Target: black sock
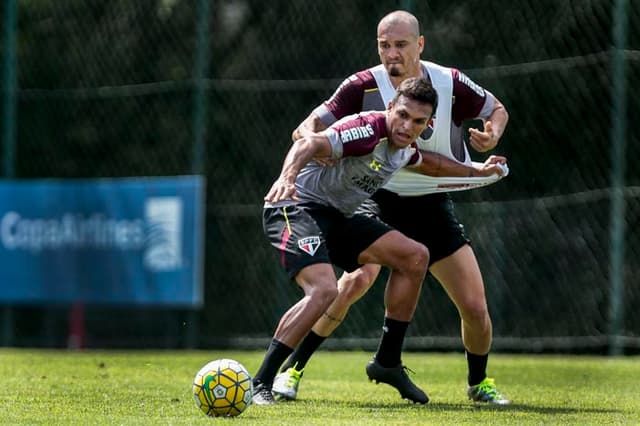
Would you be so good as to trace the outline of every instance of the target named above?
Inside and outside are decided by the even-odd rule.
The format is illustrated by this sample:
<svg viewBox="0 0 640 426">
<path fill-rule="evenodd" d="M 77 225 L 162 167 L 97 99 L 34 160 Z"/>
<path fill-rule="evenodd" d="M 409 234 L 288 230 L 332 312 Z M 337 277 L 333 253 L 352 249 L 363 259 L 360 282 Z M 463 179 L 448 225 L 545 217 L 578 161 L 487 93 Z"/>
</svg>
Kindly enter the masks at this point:
<svg viewBox="0 0 640 426">
<path fill-rule="evenodd" d="M 486 369 L 488 361 L 488 354 L 482 355 L 476 355 L 466 351 L 466 356 L 468 367 L 468 382 L 469 386 L 474 386 L 478 384 L 483 381 L 486 377 Z"/>
<path fill-rule="evenodd" d="M 383 332 L 378 349 L 375 356 L 378 362 L 384 367 L 395 367 L 401 364 L 401 353 L 405 335 L 410 322 L 399 321 L 386 317 L 384 320 Z"/>
<path fill-rule="evenodd" d="M 292 353 L 293 349 L 281 342 L 273 338 L 263 360 L 262 364 L 253 379 L 254 386 L 260 383 L 264 384 L 269 388 L 271 388 L 274 379 L 280 366 L 288 356 Z"/>
<path fill-rule="evenodd" d="M 284 365 L 281 370 L 283 372 L 289 368 L 294 368 L 299 371 L 304 368 L 313 354 L 327 337 L 317 335 L 315 332 L 311 331 L 303 340 L 299 346 L 295 350 Z"/>
</svg>

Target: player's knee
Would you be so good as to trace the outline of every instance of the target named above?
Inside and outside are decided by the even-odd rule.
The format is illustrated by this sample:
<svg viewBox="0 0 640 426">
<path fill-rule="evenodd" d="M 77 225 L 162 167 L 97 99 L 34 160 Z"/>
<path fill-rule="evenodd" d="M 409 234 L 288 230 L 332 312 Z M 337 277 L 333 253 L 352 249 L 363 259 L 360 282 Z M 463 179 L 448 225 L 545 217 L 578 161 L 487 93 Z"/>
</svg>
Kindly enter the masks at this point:
<svg viewBox="0 0 640 426">
<path fill-rule="evenodd" d="M 462 316 L 465 321 L 479 326 L 483 325 L 490 326 L 491 321 L 485 300 L 481 299 L 479 300 L 467 300 L 464 304 L 462 311 Z"/>
<path fill-rule="evenodd" d="M 405 269 L 409 274 L 417 276 L 424 276 L 427 272 L 429 260 L 429 252 L 426 246 L 420 243 L 414 242 L 409 255 L 405 257 L 404 266 Z"/>
<path fill-rule="evenodd" d="M 311 297 L 318 303 L 322 306 L 327 307 L 334 301 L 338 294 L 338 290 L 334 282 L 328 282 L 324 283 L 320 283 L 315 286 L 311 293 Z"/>
<path fill-rule="evenodd" d="M 341 278 L 339 285 L 339 298 L 351 304 L 359 299 L 367 292 L 375 278 L 370 276 L 370 275 L 365 269 L 360 269 L 345 275 Z"/>
</svg>

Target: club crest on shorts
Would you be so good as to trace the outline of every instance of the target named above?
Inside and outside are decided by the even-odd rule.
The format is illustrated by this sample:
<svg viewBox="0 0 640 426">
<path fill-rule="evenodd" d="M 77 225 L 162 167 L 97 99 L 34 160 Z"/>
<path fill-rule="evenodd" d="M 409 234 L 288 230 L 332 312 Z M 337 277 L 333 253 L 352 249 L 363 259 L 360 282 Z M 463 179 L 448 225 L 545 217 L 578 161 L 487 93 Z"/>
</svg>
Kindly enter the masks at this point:
<svg viewBox="0 0 640 426">
<path fill-rule="evenodd" d="M 310 237 L 306 237 L 298 240 L 298 247 L 305 252 L 312 256 L 315 254 L 321 243 L 319 236 L 312 236 Z"/>
</svg>

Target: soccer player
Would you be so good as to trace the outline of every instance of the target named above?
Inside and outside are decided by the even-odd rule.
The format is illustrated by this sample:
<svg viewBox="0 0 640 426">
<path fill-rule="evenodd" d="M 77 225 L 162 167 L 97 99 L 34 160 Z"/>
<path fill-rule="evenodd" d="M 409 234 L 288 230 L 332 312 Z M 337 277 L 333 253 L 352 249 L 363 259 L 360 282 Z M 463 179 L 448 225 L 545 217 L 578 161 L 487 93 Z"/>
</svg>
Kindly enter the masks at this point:
<svg viewBox="0 0 640 426">
<path fill-rule="evenodd" d="M 276 250 L 282 266 L 304 291 L 304 297 L 284 314 L 279 323 L 261 366 L 254 377 L 254 403 L 261 405 L 273 404 L 272 385 L 279 368 L 333 301 L 338 291 L 332 263 L 348 271 L 352 271 L 364 264 L 378 264 L 388 266 L 391 270 L 387 287 L 387 317 L 401 323 L 408 323 L 412 318 L 427 268 L 429 254 L 426 248 L 383 223 L 367 216 L 352 213 L 401 167 L 408 167 L 424 174 L 435 165 L 422 162 L 414 141 L 425 129 L 437 104 L 437 93 L 425 78 L 406 79 L 399 87 L 386 111 L 372 111 L 347 117 L 318 134 L 307 132 L 293 144 L 286 157 L 280 175 L 265 197 L 263 220 L 265 234 Z M 378 357 L 396 361 L 387 367 L 377 366 L 373 376 L 380 381 L 391 382 L 401 390 L 403 396 L 415 402 L 426 403 L 429 397 L 410 381 L 405 372 L 400 357 L 405 329 L 393 329 L 382 338 L 377 353 Z M 493 163 L 474 171 L 485 174 L 499 173 L 504 157 L 495 157 Z M 328 168 L 312 159 L 332 159 L 336 163 Z"/>
<path fill-rule="evenodd" d="M 484 130 L 470 129 L 469 143 L 476 151 L 485 152 L 496 146 L 508 122 L 508 112 L 495 96 L 472 81 L 459 70 L 419 60 L 425 44 L 416 17 L 406 11 L 395 11 L 382 18 L 377 27 L 377 44 L 381 64 L 354 74 L 346 79 L 328 100 L 316 108 L 294 132 L 294 137 L 308 131 L 320 131 L 346 115 L 378 108 L 386 103 L 397 86 L 407 78 L 422 77 L 429 79 L 438 93 L 439 106 L 435 116 L 416 143 L 423 152 L 423 161 L 427 161 L 430 155 L 423 151 L 441 154 L 454 161 L 469 165 L 471 161 L 463 136 L 462 121 L 479 118 L 484 122 Z M 430 254 L 429 272 L 439 281 L 458 310 L 461 320 L 461 332 L 468 368 L 467 396 L 474 401 L 496 404 L 510 403 L 498 390 L 493 379 L 488 377 L 486 371 L 492 339 L 492 325 L 487 306 L 483 281 L 476 258 L 462 226 L 456 216 L 450 196 L 434 186 L 432 178 L 401 170 L 381 189 L 371 197 L 378 205 L 382 220 L 404 234 L 428 247 Z M 284 365 L 274 384 L 274 393 L 287 399 L 295 399 L 302 372 L 312 354 L 344 319 L 350 306 L 369 289 L 379 272 L 381 266 L 369 264 L 340 277 L 338 296 Z M 406 330 L 408 323 L 392 318 L 384 318 L 383 338 L 393 330 Z M 387 358 L 376 358 L 367 367 L 367 375 L 374 381 L 372 366 L 376 362 L 383 367 L 392 367 Z M 443 175 L 437 166 L 434 176 Z"/>
</svg>

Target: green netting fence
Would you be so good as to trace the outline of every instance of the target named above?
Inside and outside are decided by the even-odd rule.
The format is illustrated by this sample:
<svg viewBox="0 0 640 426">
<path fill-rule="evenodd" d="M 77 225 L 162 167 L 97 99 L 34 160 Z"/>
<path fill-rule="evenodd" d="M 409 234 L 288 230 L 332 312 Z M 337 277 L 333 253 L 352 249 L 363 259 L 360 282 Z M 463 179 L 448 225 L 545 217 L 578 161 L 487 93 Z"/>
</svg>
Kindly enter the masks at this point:
<svg viewBox="0 0 640 426">
<path fill-rule="evenodd" d="M 640 121 L 638 92 L 640 83 L 640 8 L 635 0 L 443 1 L 339 1 L 177 0 L 101 1 L 5 0 L 0 14 L 3 24 L 2 161 L 5 178 L 76 178 L 205 174 L 207 181 L 205 308 L 196 312 L 120 307 L 85 307 L 87 343 L 90 347 L 157 346 L 212 346 L 264 347 L 281 315 L 301 294 L 279 268 L 261 230 L 262 198 L 277 174 L 295 126 L 350 73 L 377 64 L 375 30 L 379 18 L 397 8 L 407 8 L 421 20 L 426 41 L 423 58 L 460 69 L 503 101 L 510 114 L 510 124 L 496 152 L 508 157 L 512 175 L 497 185 L 454 195 L 458 213 L 472 240 L 485 280 L 497 350 L 633 351 L 640 348 L 640 261 L 640 168 L 640 141 L 629 125 Z M 461 349 L 458 313 L 437 283 L 428 277 L 406 345 L 408 349 Z M 4 306 L 4 345 L 62 346 L 66 342 L 68 306 Z M 354 308 L 327 348 L 374 347 L 383 318 L 382 279 Z"/>
</svg>

